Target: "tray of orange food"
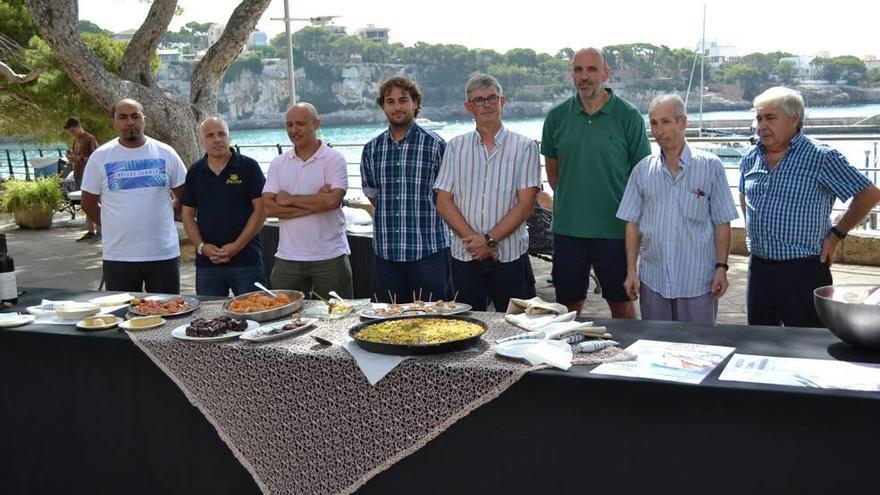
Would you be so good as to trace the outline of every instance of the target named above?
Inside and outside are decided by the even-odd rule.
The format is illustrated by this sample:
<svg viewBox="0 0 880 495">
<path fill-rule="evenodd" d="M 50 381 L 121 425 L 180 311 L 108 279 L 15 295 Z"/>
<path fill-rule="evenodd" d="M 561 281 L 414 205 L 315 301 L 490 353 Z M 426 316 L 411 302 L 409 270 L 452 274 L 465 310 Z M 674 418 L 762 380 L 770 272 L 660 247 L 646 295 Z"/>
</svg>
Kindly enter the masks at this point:
<svg viewBox="0 0 880 495">
<path fill-rule="evenodd" d="M 157 315 L 170 317 L 184 315 L 194 311 L 200 306 L 200 302 L 196 297 L 181 295 L 143 294 L 137 296 L 130 301 L 129 311 L 133 314 L 143 316 Z"/>
<path fill-rule="evenodd" d="M 302 307 L 304 296 L 302 292 L 291 290 L 272 290 L 277 295 L 273 297 L 263 291 L 256 291 L 240 295 L 223 304 L 223 310 L 225 314 L 233 318 L 254 320 L 259 322 L 275 320 L 289 315 Z"/>
</svg>

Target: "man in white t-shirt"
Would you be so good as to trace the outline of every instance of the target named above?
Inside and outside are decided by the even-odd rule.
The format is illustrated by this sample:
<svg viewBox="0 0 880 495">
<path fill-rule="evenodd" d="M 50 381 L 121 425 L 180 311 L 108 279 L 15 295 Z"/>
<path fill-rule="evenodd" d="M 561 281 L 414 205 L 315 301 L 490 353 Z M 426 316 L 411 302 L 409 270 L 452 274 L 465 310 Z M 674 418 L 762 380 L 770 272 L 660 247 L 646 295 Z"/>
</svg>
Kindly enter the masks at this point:
<svg viewBox="0 0 880 495">
<path fill-rule="evenodd" d="M 175 209 L 182 193 L 186 172 L 183 162 L 172 147 L 144 135 L 145 119 L 142 105 L 133 99 L 122 99 L 113 108 L 112 124 L 120 137 L 99 147 L 89 158 L 82 184 L 82 208 L 90 218 L 97 219 L 103 230 L 103 274 L 107 291 L 142 291 L 173 294 L 179 294 L 179 242 L 174 219 Z"/>
<path fill-rule="evenodd" d="M 344 297 L 352 297 L 352 279 L 348 255 L 350 251 L 345 229 L 345 220 L 341 205 L 348 185 L 346 162 L 342 154 L 317 139 L 316 132 L 321 123 L 315 107 L 307 103 L 300 103 L 290 107 L 285 116 L 287 133 L 294 148 L 272 160 L 263 192 L 263 200 L 267 216 L 280 218 L 279 244 L 271 277 L 272 288 L 299 290 L 308 295 L 312 290 L 324 299 L 332 289 Z"/>
</svg>

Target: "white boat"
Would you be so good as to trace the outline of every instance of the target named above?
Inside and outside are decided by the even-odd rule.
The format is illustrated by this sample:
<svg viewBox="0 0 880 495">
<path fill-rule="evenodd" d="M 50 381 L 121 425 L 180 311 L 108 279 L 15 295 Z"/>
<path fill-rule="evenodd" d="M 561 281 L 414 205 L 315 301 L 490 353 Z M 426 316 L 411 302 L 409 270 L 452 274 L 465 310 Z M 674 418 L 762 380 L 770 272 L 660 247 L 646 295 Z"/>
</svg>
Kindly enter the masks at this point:
<svg viewBox="0 0 880 495">
<path fill-rule="evenodd" d="M 441 129 L 447 125 L 447 121 L 438 122 L 432 121 L 426 118 L 416 118 L 414 122 L 424 129 L 435 130 Z"/>
</svg>

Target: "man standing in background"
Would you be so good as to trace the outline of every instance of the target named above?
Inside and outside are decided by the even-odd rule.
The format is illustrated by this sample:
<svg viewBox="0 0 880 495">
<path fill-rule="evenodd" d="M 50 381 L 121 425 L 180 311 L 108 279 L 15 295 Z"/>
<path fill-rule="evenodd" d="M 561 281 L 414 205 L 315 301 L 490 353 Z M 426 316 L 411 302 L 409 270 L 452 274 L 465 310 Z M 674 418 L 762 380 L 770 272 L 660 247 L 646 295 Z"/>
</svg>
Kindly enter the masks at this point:
<svg viewBox="0 0 880 495">
<path fill-rule="evenodd" d="M 64 130 L 74 139 L 71 149 L 67 154 L 67 158 L 73 167 L 74 181 L 74 190 L 78 192 L 81 188 L 85 167 L 91 154 L 99 147 L 95 137 L 84 130 L 79 119 L 72 117 L 67 120 L 64 126 Z M 89 241 L 94 242 L 98 242 L 101 238 L 100 234 L 96 232 L 96 222 L 87 216 L 86 223 L 87 229 L 87 233 L 78 239 L 77 242 Z"/>
</svg>

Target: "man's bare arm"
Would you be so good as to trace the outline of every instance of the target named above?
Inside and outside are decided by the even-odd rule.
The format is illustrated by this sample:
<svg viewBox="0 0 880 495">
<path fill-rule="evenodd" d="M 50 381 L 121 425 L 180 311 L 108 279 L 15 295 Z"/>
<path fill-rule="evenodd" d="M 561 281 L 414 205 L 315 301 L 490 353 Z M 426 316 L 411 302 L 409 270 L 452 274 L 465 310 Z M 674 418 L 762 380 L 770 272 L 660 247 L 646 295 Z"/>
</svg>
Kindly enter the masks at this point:
<svg viewBox="0 0 880 495">
<path fill-rule="evenodd" d="M 82 210 L 86 213 L 87 217 L 98 225 L 101 225 L 101 216 L 100 195 L 96 195 L 82 190 L 82 195 L 81 202 L 82 206 Z"/>
<path fill-rule="evenodd" d="M 281 206 L 292 206 L 304 209 L 313 213 L 317 213 L 336 209 L 341 206 L 345 193 L 343 189 L 331 189 L 326 185 L 319 193 L 307 195 L 292 195 L 281 190 L 276 196 L 276 202 Z"/>
<path fill-rule="evenodd" d="M 283 206 L 278 204 L 275 193 L 263 193 L 262 200 L 265 216 L 270 217 L 274 217 L 282 219 L 288 219 L 302 217 L 312 214 L 312 212 L 302 208 L 294 206 Z"/>
<path fill-rule="evenodd" d="M 558 159 L 554 158 L 545 157 L 545 168 L 549 186 L 550 185 L 551 189 L 555 191 L 558 179 L 559 169 L 559 163 Z"/>
<path fill-rule="evenodd" d="M 538 189 L 534 187 L 529 187 L 517 191 L 517 201 L 514 205 L 495 226 L 490 229 L 489 234 L 494 240 L 499 241 L 507 237 L 517 230 L 528 218 L 533 212 Z"/>
</svg>

